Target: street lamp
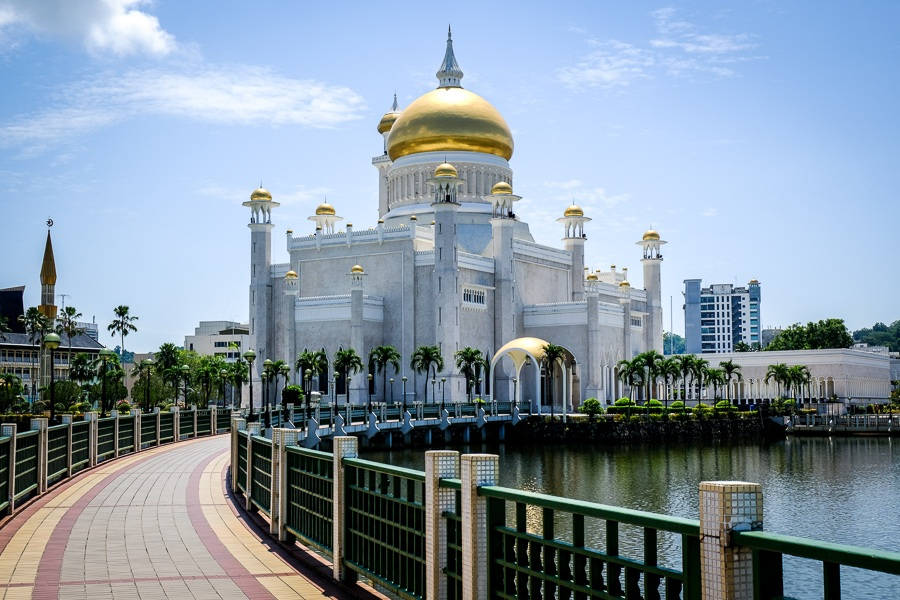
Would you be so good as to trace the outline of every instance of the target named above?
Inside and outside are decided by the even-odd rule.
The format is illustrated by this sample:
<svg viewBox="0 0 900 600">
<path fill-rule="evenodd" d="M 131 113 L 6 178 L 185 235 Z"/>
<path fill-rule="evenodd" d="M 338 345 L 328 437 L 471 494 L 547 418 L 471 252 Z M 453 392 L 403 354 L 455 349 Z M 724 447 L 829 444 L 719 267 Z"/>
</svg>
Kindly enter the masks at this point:
<svg viewBox="0 0 900 600">
<path fill-rule="evenodd" d="M 512 380 L 514 384 L 514 389 L 513 404 L 514 408 L 517 408 L 518 404 L 518 400 L 517 389 L 518 378 L 514 377 Z"/>
<path fill-rule="evenodd" d="M 402 382 L 402 388 L 401 411 L 401 419 L 404 418 L 403 414 L 406 410 L 406 384 L 408 380 L 407 376 L 402 376 L 401 380 Z"/>
<path fill-rule="evenodd" d="M 190 367 L 186 364 L 181 366 L 180 370 L 184 379 L 184 408 L 187 408 L 188 390 L 188 385 L 190 373 Z"/>
<path fill-rule="evenodd" d="M 432 385 L 432 395 L 433 403 L 436 403 L 436 396 L 435 389 L 436 381 L 437 381 L 435 377 L 433 377 L 431 381 Z"/>
<path fill-rule="evenodd" d="M 337 384 L 339 377 L 338 373 L 335 372 L 332 383 L 332 405 L 331 409 L 332 427 L 334 426 L 334 423 L 337 412 L 336 401 L 336 390 Z"/>
<path fill-rule="evenodd" d="M 54 358 L 54 351 L 60 346 L 60 336 L 52 332 L 46 335 L 44 339 L 44 347 L 50 352 L 50 424 L 52 425 L 55 420 L 55 405 L 54 382 L 54 373 L 55 369 Z"/>
<path fill-rule="evenodd" d="M 373 374 L 368 372 L 367 379 L 368 382 L 367 393 L 368 400 L 367 411 L 369 414 L 372 410 L 372 390 Z"/>
<path fill-rule="evenodd" d="M 394 403 L 393 392 L 394 378 L 392 377 L 393 378 L 389 378 L 390 388 L 390 400 L 392 407 Z"/>
<path fill-rule="evenodd" d="M 305 371 L 306 386 L 307 390 L 305 400 L 305 413 L 304 411 L 305 418 L 303 428 L 308 424 L 310 417 L 310 407 L 311 385 L 311 379 L 313 375 L 313 371 L 310 368 Z"/>
<path fill-rule="evenodd" d="M 482 385 L 483 379 L 484 378 L 480 377 L 477 380 L 478 385 L 477 388 L 477 392 L 480 397 L 483 395 L 483 390 Z"/>
<path fill-rule="evenodd" d="M 145 412 L 149 412 L 150 408 L 150 387 L 151 367 L 155 364 L 153 358 L 148 358 L 142 362 L 142 367 L 146 367 L 145 390 Z"/>
<path fill-rule="evenodd" d="M 270 359 L 265 359 L 263 363 L 263 376 L 264 399 L 264 420 L 265 428 L 267 429 L 271 427 L 271 413 L 269 401 L 269 386 L 270 382 L 273 377 L 272 369 L 273 363 Z"/>
<path fill-rule="evenodd" d="M 440 381 L 441 381 L 442 396 L 441 407 L 441 411 L 445 410 L 444 409 L 445 403 L 445 389 L 446 377 L 442 377 Z"/>
<path fill-rule="evenodd" d="M 253 389 L 252 382 L 253 362 L 256 357 L 256 353 L 251 349 L 249 349 L 243 353 L 243 357 L 249 364 L 248 372 L 249 376 L 249 409 L 248 422 L 254 421 L 253 404 Z"/>
<path fill-rule="evenodd" d="M 107 362 L 109 358 L 115 354 L 111 349 L 103 348 L 98 352 L 102 362 L 101 389 L 101 417 L 105 417 L 106 413 L 106 388 Z"/>
<path fill-rule="evenodd" d="M 222 383 L 222 408 L 225 408 L 226 404 L 226 397 L 225 393 L 226 383 L 229 373 L 228 370 L 223 368 L 220 372 L 220 376 Z"/>
</svg>

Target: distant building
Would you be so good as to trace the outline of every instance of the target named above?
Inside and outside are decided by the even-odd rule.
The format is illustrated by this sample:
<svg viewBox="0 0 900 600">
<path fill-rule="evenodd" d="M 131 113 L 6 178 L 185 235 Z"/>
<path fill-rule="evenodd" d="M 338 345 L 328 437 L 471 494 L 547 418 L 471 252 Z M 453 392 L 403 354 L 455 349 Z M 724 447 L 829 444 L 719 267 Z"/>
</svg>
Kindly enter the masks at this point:
<svg viewBox="0 0 900 600">
<path fill-rule="evenodd" d="M 746 287 L 736 287 L 731 284 L 714 284 L 708 287 L 702 287 L 701 279 L 685 279 L 684 303 L 686 352 L 694 354 L 732 352 L 737 344 L 743 342 L 750 346 L 760 343 L 760 307 L 761 295 L 759 282 L 753 278 Z"/>
<path fill-rule="evenodd" d="M 99 338 L 99 331 L 98 326 L 96 322 L 77 322 L 77 327 L 83 330 L 84 334 L 97 342 Z"/>
<path fill-rule="evenodd" d="M 231 321 L 201 321 L 193 334 L 184 337 L 184 348 L 202 355 L 211 355 L 220 356 L 228 362 L 234 362 L 245 351 L 251 347 L 250 340 L 249 325 Z"/>
<path fill-rule="evenodd" d="M 761 347 L 765 348 L 776 336 L 782 332 L 782 328 L 766 328 L 761 330 Z"/>
</svg>

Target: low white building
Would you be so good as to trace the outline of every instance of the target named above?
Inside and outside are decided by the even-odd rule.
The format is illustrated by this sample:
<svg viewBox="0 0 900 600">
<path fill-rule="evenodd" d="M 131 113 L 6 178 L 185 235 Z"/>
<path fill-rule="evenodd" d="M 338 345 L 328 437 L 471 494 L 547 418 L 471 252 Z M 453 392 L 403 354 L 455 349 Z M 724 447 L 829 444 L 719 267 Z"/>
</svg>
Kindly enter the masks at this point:
<svg viewBox="0 0 900 600">
<path fill-rule="evenodd" d="M 250 340 L 249 325 L 231 321 L 201 321 L 192 335 L 185 336 L 184 343 L 184 348 L 195 352 L 201 355 L 219 356 L 229 362 L 233 362 L 246 350 L 250 347 Z"/>
</svg>

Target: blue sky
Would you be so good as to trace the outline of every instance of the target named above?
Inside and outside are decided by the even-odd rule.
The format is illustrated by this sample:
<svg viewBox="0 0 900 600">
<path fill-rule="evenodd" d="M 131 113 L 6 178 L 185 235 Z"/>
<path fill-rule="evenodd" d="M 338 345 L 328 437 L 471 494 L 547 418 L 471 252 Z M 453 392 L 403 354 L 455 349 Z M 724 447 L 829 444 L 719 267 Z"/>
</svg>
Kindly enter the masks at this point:
<svg viewBox="0 0 900 600">
<path fill-rule="evenodd" d="M 562 232 L 555 219 L 573 198 L 589 215 L 587 258 L 592 267 L 629 266 L 633 284 L 640 285 L 639 248 L 633 244 L 651 223 L 667 241 L 662 282 L 668 329 L 670 295 L 674 298 L 674 331 L 682 332 L 682 279 L 701 277 L 707 282 L 762 281 L 765 326 L 839 316 L 853 329 L 899 318 L 896 252 L 900 69 L 900 4 L 824 2 L 534 3 L 429 3 L 142 2 L 130 0 L 0 0 L 0 205 L 2 209 L 0 287 L 25 284 L 27 304 L 39 303 L 39 271 L 46 217 L 53 216 L 59 294 L 105 326 L 116 304 L 130 304 L 141 330 L 125 340 L 129 349 L 148 350 L 169 339 L 180 343 L 200 319 L 246 319 L 249 262 L 246 197 L 261 179 L 283 205 L 274 213 L 274 259 L 285 260 L 284 230 L 307 231 L 309 214 L 324 194 L 357 229 L 377 220 L 376 173 L 369 160 L 382 149 L 375 127 L 396 90 L 401 106 L 434 87 L 449 20 L 466 87 L 489 99 L 504 115 L 515 135 L 515 191 L 524 197 L 518 210 L 540 242 L 559 245 Z"/>
</svg>

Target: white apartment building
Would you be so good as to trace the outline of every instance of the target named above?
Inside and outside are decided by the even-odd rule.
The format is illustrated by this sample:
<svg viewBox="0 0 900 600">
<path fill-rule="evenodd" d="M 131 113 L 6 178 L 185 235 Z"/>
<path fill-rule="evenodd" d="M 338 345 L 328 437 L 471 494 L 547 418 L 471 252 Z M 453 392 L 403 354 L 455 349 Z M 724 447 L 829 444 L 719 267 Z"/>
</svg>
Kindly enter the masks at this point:
<svg viewBox="0 0 900 600">
<path fill-rule="evenodd" d="M 251 347 L 249 329 L 249 325 L 231 321 L 201 321 L 192 335 L 185 336 L 184 343 L 184 349 L 196 352 L 201 355 L 213 355 L 222 357 L 228 362 L 233 362 L 245 351 Z"/>
<path fill-rule="evenodd" d="M 702 288 L 700 279 L 689 279 L 685 281 L 685 323 L 686 353 L 721 353 L 732 352 L 738 343 L 743 342 L 750 346 L 760 343 L 760 283 L 753 278 L 746 287 L 736 287 L 731 284 L 715 284 Z"/>
</svg>

